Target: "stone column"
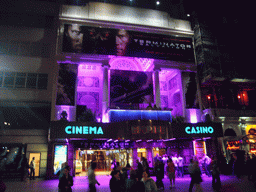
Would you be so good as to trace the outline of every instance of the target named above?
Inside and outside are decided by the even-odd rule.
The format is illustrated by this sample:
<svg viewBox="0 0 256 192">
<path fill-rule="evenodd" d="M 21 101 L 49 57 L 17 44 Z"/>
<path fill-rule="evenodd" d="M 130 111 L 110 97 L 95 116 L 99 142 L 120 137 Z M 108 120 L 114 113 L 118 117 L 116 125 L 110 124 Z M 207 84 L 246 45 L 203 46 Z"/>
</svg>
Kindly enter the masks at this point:
<svg viewBox="0 0 256 192">
<path fill-rule="evenodd" d="M 152 147 L 148 148 L 147 149 L 147 160 L 149 164 L 149 167 L 153 167 L 153 158 L 152 151 Z"/>
<path fill-rule="evenodd" d="M 155 92 L 154 97 L 155 103 L 157 107 L 161 107 L 161 103 L 160 92 L 159 77 L 159 73 L 161 70 L 160 68 L 156 68 L 155 66 L 154 71 L 154 76 L 155 88 Z"/>
<path fill-rule="evenodd" d="M 137 165 L 136 161 L 138 158 L 137 148 L 133 148 L 132 151 L 132 152 L 133 166 L 131 166 L 135 169 L 137 169 Z"/>
<path fill-rule="evenodd" d="M 75 176 L 75 162 L 76 164 L 74 156 L 75 151 L 73 143 L 71 143 L 70 139 L 68 142 L 68 147 L 67 151 L 68 149 L 67 160 L 69 167 L 70 165 L 71 170 L 71 172 L 70 170 L 72 176 Z"/>
<path fill-rule="evenodd" d="M 102 61 L 103 78 L 103 84 L 102 101 L 102 122 L 107 122 L 108 120 L 108 116 L 107 112 L 109 105 L 109 90 L 108 75 L 108 71 L 110 67 L 109 63 L 107 62 L 109 61 L 104 61 L 103 63 Z"/>
</svg>

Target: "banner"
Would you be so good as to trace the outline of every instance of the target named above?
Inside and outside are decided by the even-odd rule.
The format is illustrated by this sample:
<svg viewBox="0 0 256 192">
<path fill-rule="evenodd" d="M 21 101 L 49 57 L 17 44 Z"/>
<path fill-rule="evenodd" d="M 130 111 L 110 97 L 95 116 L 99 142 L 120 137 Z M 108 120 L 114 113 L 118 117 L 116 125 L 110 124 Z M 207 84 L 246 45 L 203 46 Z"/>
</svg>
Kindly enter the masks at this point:
<svg viewBox="0 0 256 192">
<path fill-rule="evenodd" d="M 73 64 L 60 64 L 59 70 L 59 74 L 57 86 L 57 92 L 56 105 L 70 105 L 74 106 L 75 104 L 75 95 L 76 85 L 77 73 L 78 69 L 77 65 Z"/>
<path fill-rule="evenodd" d="M 111 104 L 116 103 L 114 104 L 121 103 L 132 103 L 130 104 L 139 103 L 153 103 L 154 98 L 153 97 L 153 86 L 152 73 L 150 72 L 127 71 L 121 70 L 111 70 L 110 73 L 110 102 Z"/>
<path fill-rule="evenodd" d="M 64 30 L 62 52 L 75 53 L 98 54 L 137 57 L 152 58 L 159 59 L 190 62 L 194 62 L 194 55 L 192 43 L 192 39 L 190 38 L 180 37 L 165 35 L 149 33 L 145 33 L 136 31 L 132 31 L 121 29 L 115 29 L 84 26 L 77 24 L 64 24 Z"/>
</svg>

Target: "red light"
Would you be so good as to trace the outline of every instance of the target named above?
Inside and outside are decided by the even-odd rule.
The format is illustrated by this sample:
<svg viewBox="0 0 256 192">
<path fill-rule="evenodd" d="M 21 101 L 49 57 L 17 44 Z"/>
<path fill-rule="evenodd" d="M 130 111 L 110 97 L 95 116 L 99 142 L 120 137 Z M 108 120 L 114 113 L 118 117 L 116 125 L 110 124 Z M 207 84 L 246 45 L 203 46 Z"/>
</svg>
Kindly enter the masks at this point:
<svg viewBox="0 0 256 192">
<path fill-rule="evenodd" d="M 211 97 L 210 96 L 207 97 L 210 101 Z"/>
<path fill-rule="evenodd" d="M 238 95 L 238 99 L 240 99 L 240 95 Z"/>
</svg>

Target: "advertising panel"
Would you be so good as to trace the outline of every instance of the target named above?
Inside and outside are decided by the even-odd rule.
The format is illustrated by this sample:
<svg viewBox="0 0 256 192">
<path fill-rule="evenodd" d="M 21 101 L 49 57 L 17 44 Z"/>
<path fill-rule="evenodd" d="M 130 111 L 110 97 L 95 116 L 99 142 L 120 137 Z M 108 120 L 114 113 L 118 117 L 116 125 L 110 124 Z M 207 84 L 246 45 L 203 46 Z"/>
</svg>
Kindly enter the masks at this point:
<svg viewBox="0 0 256 192">
<path fill-rule="evenodd" d="M 57 94 L 56 105 L 70 105 L 74 106 L 75 102 L 75 90 L 77 75 L 78 68 L 77 70 L 77 65 L 73 64 L 60 64 L 59 67 L 59 73 L 57 85 Z"/>
<path fill-rule="evenodd" d="M 200 159 L 206 154 L 206 146 L 205 141 L 201 141 L 197 140 L 195 141 L 193 141 L 194 151 L 194 155 Z"/>
<path fill-rule="evenodd" d="M 55 145 L 54 156 L 54 174 L 58 174 L 56 173 L 61 170 L 61 165 L 67 161 L 67 145 Z"/>
<path fill-rule="evenodd" d="M 64 29 L 62 50 L 63 52 L 74 53 L 99 54 L 108 55 L 126 56 L 152 58 L 169 60 L 182 61 L 194 61 L 194 57 L 192 43 L 192 38 L 178 37 L 174 36 L 140 32 L 136 31 L 131 31 L 123 29 L 100 28 L 100 27 L 83 26 L 78 24 L 64 24 Z"/>
<path fill-rule="evenodd" d="M 120 70 L 111 70 L 110 75 L 110 102 L 115 104 L 118 103 L 153 103 L 153 86 L 152 73 L 150 72 L 127 71 Z"/>
</svg>

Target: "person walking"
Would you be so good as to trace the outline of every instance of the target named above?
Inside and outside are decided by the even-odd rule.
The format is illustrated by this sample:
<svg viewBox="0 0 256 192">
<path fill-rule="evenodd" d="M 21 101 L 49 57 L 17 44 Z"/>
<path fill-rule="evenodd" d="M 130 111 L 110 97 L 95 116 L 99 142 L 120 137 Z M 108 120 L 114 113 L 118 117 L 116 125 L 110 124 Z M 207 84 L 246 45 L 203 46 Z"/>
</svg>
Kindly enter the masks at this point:
<svg viewBox="0 0 256 192">
<path fill-rule="evenodd" d="M 191 179 L 191 181 L 189 187 L 189 192 L 193 192 L 192 191 L 194 184 L 194 178 L 193 180 L 194 176 L 193 178 L 194 174 L 193 176 L 194 170 L 194 160 L 192 159 L 190 159 L 190 163 L 188 167 L 188 171 L 190 175 Z"/>
<path fill-rule="evenodd" d="M 59 192 L 72 192 L 72 188 L 71 188 L 73 185 L 73 178 L 70 174 L 70 167 L 68 166 L 66 166 L 63 171 L 63 173 L 61 177 L 59 178 L 59 182 L 58 189 L 59 187 Z"/>
<path fill-rule="evenodd" d="M 100 185 L 100 183 L 96 180 L 95 173 L 94 171 L 97 165 L 96 162 L 92 162 L 90 168 L 88 169 L 88 173 L 89 187 L 89 191 L 92 192 L 96 192 L 96 186 L 95 186 L 96 184 Z"/>
<path fill-rule="evenodd" d="M 162 162 L 158 160 L 157 161 L 155 165 L 156 181 L 157 188 L 160 189 L 160 188 L 164 189 L 164 185 L 162 180 L 164 177 L 164 166 Z"/>
<path fill-rule="evenodd" d="M 27 179 L 29 166 L 28 161 L 29 160 L 25 157 L 22 159 L 20 171 L 21 173 L 21 181 L 25 181 Z"/>
<path fill-rule="evenodd" d="M 178 165 L 178 177 L 182 177 L 183 178 L 184 177 L 183 164 L 183 159 L 180 154 L 178 157 L 177 167 Z"/>
<path fill-rule="evenodd" d="M 149 175 L 149 165 L 146 158 L 144 157 L 142 157 L 142 162 L 143 170 L 147 172 Z"/>
<path fill-rule="evenodd" d="M 196 187 L 196 192 L 201 192 L 203 191 L 201 185 L 202 180 L 201 175 L 201 170 L 199 166 L 199 162 L 198 161 L 194 161 L 193 168 L 193 176 L 192 178 L 194 183 Z"/>
<path fill-rule="evenodd" d="M 109 182 L 110 187 L 110 191 L 113 192 L 121 192 L 125 191 L 123 190 L 121 181 L 120 176 L 120 171 L 116 170 L 113 170 L 111 174 L 112 178 L 110 180 L 110 184 Z"/>
<path fill-rule="evenodd" d="M 211 159 L 212 158 L 208 157 L 205 153 L 204 156 L 201 161 L 202 162 L 202 166 L 204 170 L 206 175 L 209 177 L 211 176 L 210 171 Z"/>
<path fill-rule="evenodd" d="M 171 158 L 170 158 L 167 163 L 168 164 L 167 167 L 167 171 L 170 182 L 170 188 L 175 187 L 175 166 Z"/>
<path fill-rule="evenodd" d="M 156 192 L 158 191 L 155 181 L 150 177 L 149 176 L 146 170 L 145 172 L 144 170 L 142 180 L 145 186 L 145 192 Z"/>
<path fill-rule="evenodd" d="M 137 171 L 139 182 L 142 178 L 143 170 L 143 166 L 142 165 L 137 158 L 136 162 L 137 164 Z"/>
<path fill-rule="evenodd" d="M 35 179 L 35 157 L 33 157 L 30 163 L 30 167 L 29 165 L 30 169 L 30 180 L 34 179 L 33 180 Z"/>
<path fill-rule="evenodd" d="M 221 186 L 220 175 L 220 170 L 218 162 L 217 157 L 214 157 L 213 161 L 212 162 L 212 185 L 213 189 L 218 190 L 220 190 Z"/>
</svg>

